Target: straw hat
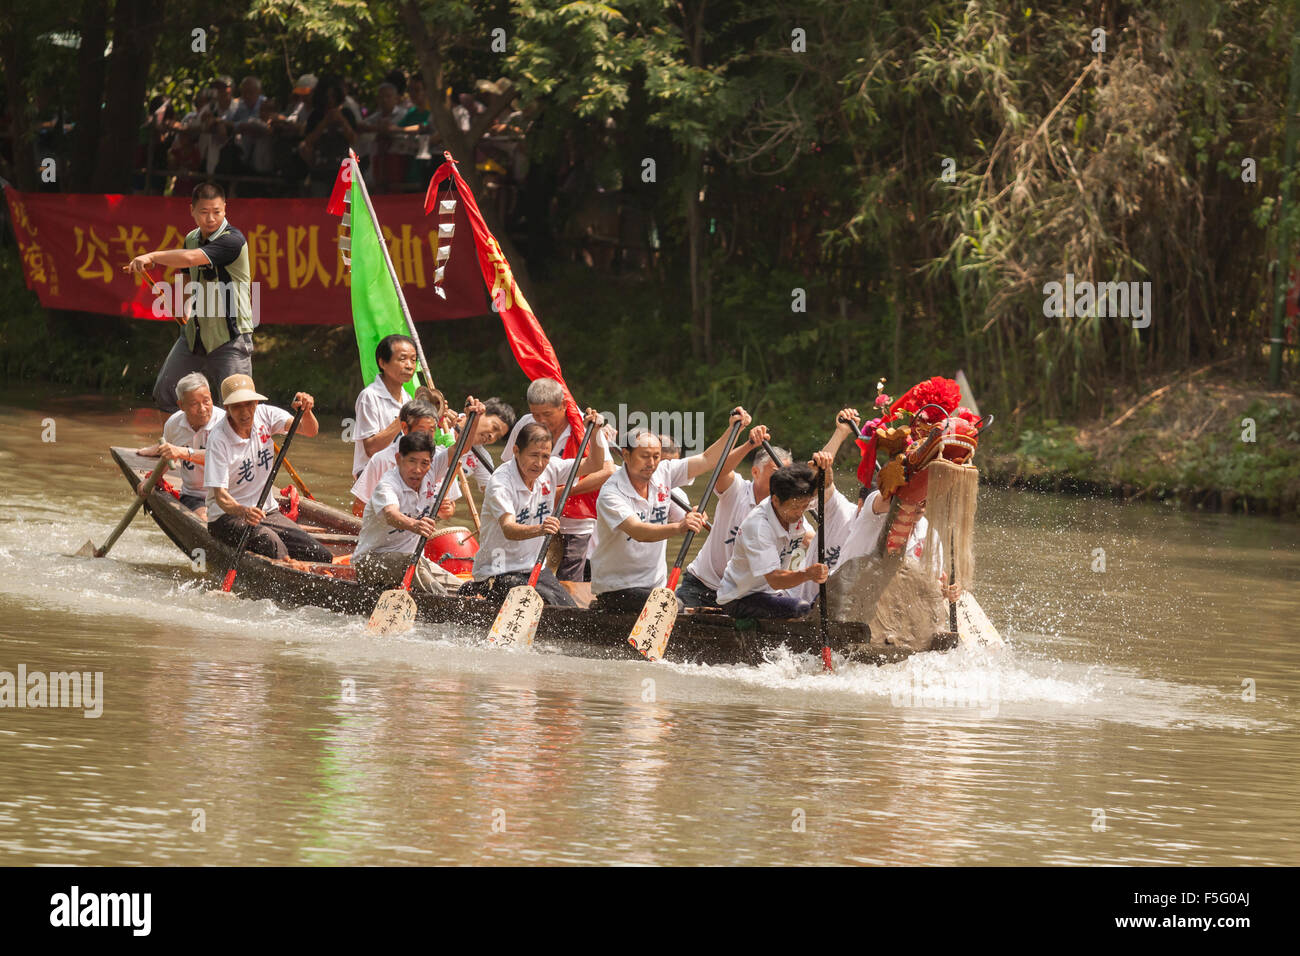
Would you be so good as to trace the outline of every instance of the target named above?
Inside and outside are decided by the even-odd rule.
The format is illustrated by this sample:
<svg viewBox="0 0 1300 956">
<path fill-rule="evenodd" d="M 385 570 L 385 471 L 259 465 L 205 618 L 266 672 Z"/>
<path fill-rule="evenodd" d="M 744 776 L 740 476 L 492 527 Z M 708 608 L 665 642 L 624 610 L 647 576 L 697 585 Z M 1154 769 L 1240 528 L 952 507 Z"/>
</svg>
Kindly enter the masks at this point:
<svg viewBox="0 0 1300 956">
<path fill-rule="evenodd" d="M 255 391 L 253 379 L 249 375 L 235 374 L 224 379 L 221 385 L 222 406 L 251 401 L 266 401 L 267 397 Z"/>
</svg>

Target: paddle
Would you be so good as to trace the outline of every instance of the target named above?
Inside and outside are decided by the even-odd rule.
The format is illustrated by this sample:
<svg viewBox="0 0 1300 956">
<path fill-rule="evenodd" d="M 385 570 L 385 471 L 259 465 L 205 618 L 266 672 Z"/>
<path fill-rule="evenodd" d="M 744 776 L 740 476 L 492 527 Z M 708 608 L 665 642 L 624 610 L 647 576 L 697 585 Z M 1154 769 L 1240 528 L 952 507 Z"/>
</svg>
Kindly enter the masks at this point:
<svg viewBox="0 0 1300 956">
<path fill-rule="evenodd" d="M 130 523 L 171 462 L 165 456 L 161 457 L 132 505 L 101 548 L 97 548 L 90 539 L 73 555 L 77 557 L 105 557 L 109 551 Z"/>
<path fill-rule="evenodd" d="M 536 586 L 553 536 L 549 533 L 543 535 L 541 545 L 527 585 L 518 585 L 509 591 L 490 630 L 489 644 L 505 647 L 519 645 L 526 649 L 532 646 L 544 604 Z M 555 505 L 554 514 L 559 515 L 563 511 L 577 478 L 579 469 L 592 437 L 601 425 L 589 423 L 561 494 Z"/>
<path fill-rule="evenodd" d="M 627 641 L 649 660 L 657 661 L 662 658 L 678 613 L 678 606 L 675 592 L 680 576 L 682 566 L 695 533 L 688 530 L 665 587 L 655 588 L 651 593 Z M 705 511 L 726 460 L 742 427 L 738 418 L 731 427 L 698 507 L 699 512 Z"/>
<path fill-rule="evenodd" d="M 819 595 L 818 599 L 822 648 L 821 655 L 824 669 L 828 671 L 832 670 L 832 659 L 829 641 L 828 607 L 826 581 L 821 581 L 818 586 Z M 825 518 L 824 514 L 825 500 L 826 471 L 819 471 L 817 497 L 817 515 L 819 527 L 817 535 L 817 563 L 825 565 Z"/>
<path fill-rule="evenodd" d="M 284 461 L 284 466 L 289 473 L 294 483 L 305 496 L 311 500 L 316 500 L 311 492 L 292 465 L 286 457 Z M 277 454 L 279 449 L 277 445 Z"/>
<path fill-rule="evenodd" d="M 411 556 L 400 587 L 382 592 L 367 625 L 368 632 L 386 635 L 406 632 L 413 626 L 417 608 L 409 592 L 418 562 L 423 553 L 427 538 L 421 535 Z M 461 456 L 472 432 L 478 412 L 469 410 L 464 426 L 448 461 L 450 467 L 427 514 L 436 516 L 459 470 Z"/>
<path fill-rule="evenodd" d="M 305 407 L 300 406 L 295 413 L 290 426 L 259 497 L 257 508 L 263 509 L 274 487 L 274 483 L 291 442 L 306 411 Z M 250 536 L 254 526 L 246 522 L 230 568 L 225 576 L 220 593 L 229 594 L 236 578 L 238 565 L 245 551 Z"/>
</svg>

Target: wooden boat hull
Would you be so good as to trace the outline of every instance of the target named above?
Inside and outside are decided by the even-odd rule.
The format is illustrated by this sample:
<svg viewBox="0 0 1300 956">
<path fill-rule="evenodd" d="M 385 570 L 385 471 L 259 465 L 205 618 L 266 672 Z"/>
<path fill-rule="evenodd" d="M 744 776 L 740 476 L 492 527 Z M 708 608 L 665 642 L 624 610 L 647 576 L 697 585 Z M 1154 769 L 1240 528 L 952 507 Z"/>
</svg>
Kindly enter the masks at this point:
<svg viewBox="0 0 1300 956">
<path fill-rule="evenodd" d="M 782 621 L 740 621 L 719 613 L 684 613 L 678 618 L 665 658 L 673 662 L 758 664 L 770 650 L 785 644 L 794 652 L 819 652 L 823 641 L 816 620 Z M 336 566 L 316 565 L 314 574 L 247 552 L 241 560 L 234 590 L 245 597 L 270 599 L 284 606 L 313 606 L 349 614 L 369 615 L 382 589 L 364 586 Z M 584 609 L 548 607 L 543 613 L 535 644 L 586 657 L 640 660 L 640 655 L 626 642 L 637 615 L 607 614 Z M 167 537 L 190 558 L 201 551 L 207 574 L 218 581 L 232 563 L 235 549 L 215 539 L 190 511 L 165 490 L 154 489 L 143 507 Z M 484 641 L 496 614 L 495 605 L 480 599 L 436 596 L 413 591 L 417 607 L 417 627 L 441 625 L 458 635 Z M 361 522 L 352 514 L 303 498 L 297 520 L 336 554 L 350 553 Z M 867 624 L 832 620 L 829 626 L 829 643 L 832 650 L 861 661 L 884 663 L 908 657 L 914 649 L 873 643 Z M 109 450 L 133 491 L 157 462 L 120 447 Z M 955 643 L 938 634 L 928 650 L 946 650 Z"/>
</svg>

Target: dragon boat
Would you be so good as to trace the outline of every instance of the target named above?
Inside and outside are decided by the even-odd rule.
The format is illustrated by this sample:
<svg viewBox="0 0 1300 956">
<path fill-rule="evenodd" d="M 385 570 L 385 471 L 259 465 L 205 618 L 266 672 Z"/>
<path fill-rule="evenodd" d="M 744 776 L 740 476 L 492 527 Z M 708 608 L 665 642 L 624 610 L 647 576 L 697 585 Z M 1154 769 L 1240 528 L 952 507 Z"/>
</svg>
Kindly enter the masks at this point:
<svg viewBox="0 0 1300 956">
<path fill-rule="evenodd" d="M 869 549 L 849 556 L 828 582 L 829 621 L 824 634 L 817 615 L 795 620 L 740 620 L 714 610 L 692 610 L 679 615 L 665 658 L 675 662 L 757 664 L 782 644 L 797 653 L 818 653 L 825 645 L 845 659 L 876 663 L 898 661 L 914 653 L 949 650 L 964 640 L 994 644 L 995 633 L 966 594 L 951 615 L 939 589 L 935 566 L 906 560 L 904 543 L 926 509 L 927 495 L 933 500 L 927 538 L 931 556 L 941 553 L 940 541 L 953 542 L 956 580 L 971 580 L 974 571 L 969 541 L 978 476 L 971 462 L 979 427 L 942 407 L 912 416 L 910 426 L 872 422 L 864 432 L 864 464 L 883 450 L 890 458 L 879 474 L 880 488 L 893 502 L 882 532 Z M 246 552 L 240 561 L 236 592 L 251 598 L 268 598 L 284 606 L 314 606 L 346 614 L 367 615 L 373 608 L 382 590 L 361 584 L 347 561 L 356 545 L 361 521 L 351 514 L 285 489 L 276 498 L 283 511 L 335 555 L 334 563 L 285 562 Z M 536 637 L 538 646 L 580 656 L 619 659 L 641 659 L 625 639 L 636 620 L 636 614 L 608 614 L 581 608 L 547 607 Z M 215 538 L 163 481 L 145 499 L 144 508 L 161 530 L 188 558 L 202 552 L 206 574 L 219 579 L 231 565 L 235 550 Z M 480 598 L 413 593 L 419 625 L 485 641 L 498 605 Z M 465 529 L 452 529 L 433 540 L 433 557 L 455 572 L 466 573 Z M 109 449 L 132 493 L 158 462 L 124 447 Z M 451 555 L 435 553 L 451 538 Z"/>
</svg>

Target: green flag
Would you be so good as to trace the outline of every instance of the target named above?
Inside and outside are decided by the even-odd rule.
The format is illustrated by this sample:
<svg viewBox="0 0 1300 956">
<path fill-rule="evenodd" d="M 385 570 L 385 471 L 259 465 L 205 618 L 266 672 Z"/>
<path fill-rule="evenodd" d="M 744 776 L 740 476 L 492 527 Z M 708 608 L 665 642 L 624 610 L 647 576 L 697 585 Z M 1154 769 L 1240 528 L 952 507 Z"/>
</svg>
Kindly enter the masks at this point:
<svg viewBox="0 0 1300 956">
<path fill-rule="evenodd" d="M 367 385 L 373 382 L 379 371 L 375 357 L 375 349 L 380 340 L 391 334 L 409 334 L 393 279 L 386 264 L 379 225 L 371 216 L 358 178 L 350 187 L 351 285 L 351 306 L 363 381 Z M 405 385 L 407 393 L 413 395 L 419 375 Z"/>
</svg>

